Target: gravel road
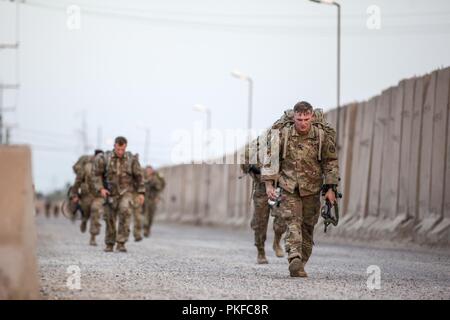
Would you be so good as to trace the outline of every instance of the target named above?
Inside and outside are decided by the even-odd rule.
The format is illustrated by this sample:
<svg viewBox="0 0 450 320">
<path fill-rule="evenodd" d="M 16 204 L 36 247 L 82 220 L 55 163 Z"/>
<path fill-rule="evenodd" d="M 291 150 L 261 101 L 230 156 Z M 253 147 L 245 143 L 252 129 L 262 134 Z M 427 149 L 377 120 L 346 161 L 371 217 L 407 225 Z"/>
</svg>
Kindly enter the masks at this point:
<svg viewBox="0 0 450 320">
<path fill-rule="evenodd" d="M 306 270 L 309 278 L 289 278 L 286 258 L 276 258 L 270 246 L 272 236 L 270 231 L 266 247 L 269 265 L 256 265 L 256 254 L 250 230 L 238 230 L 169 224 L 156 224 L 150 238 L 138 243 L 131 240 L 127 245 L 128 253 L 103 253 L 103 242 L 97 247 L 87 246 L 89 235 L 80 233 L 78 226 L 63 218 L 46 218 L 39 216 L 37 220 L 38 243 L 37 249 L 42 298 L 47 299 L 450 299 L 450 253 L 423 250 L 389 249 L 318 242 Z M 371 264 L 380 267 L 380 288 L 369 290 L 367 283 L 369 275 L 366 270 Z M 67 281 L 71 265 L 80 270 L 80 289 L 68 288 Z M 103 230 L 99 242 L 103 241 Z"/>
</svg>

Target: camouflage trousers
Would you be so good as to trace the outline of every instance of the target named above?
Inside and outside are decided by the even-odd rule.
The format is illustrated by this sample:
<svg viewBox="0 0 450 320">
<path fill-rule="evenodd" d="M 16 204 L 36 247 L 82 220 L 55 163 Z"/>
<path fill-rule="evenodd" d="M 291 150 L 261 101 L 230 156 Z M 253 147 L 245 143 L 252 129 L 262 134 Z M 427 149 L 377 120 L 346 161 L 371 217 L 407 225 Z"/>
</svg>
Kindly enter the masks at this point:
<svg viewBox="0 0 450 320">
<path fill-rule="evenodd" d="M 314 244 L 313 239 L 314 228 L 317 223 L 320 213 L 320 194 L 302 197 L 299 194 L 298 188 L 293 193 L 283 190 L 283 194 L 285 197 L 281 203 L 279 209 L 281 215 L 286 222 L 287 226 L 287 232 L 285 238 L 285 249 L 288 254 L 288 261 L 298 256 L 305 265 L 312 254 L 312 248 Z"/>
<path fill-rule="evenodd" d="M 154 215 L 156 210 L 157 204 L 155 199 L 146 198 L 145 200 L 144 209 L 144 217 L 143 226 L 145 231 L 148 232 L 150 231 L 153 221 Z"/>
<path fill-rule="evenodd" d="M 103 202 L 104 204 L 104 199 L 100 197 L 95 197 L 92 195 L 83 195 L 80 199 L 80 206 L 83 211 L 84 215 L 82 220 L 88 222 L 86 221 L 90 221 L 89 231 L 91 235 L 99 235 L 101 226 L 100 220 L 104 214 L 104 209 Z"/>
<path fill-rule="evenodd" d="M 142 238 L 142 222 L 143 206 L 139 204 L 138 199 L 139 194 L 135 194 L 133 197 L 132 209 L 133 219 L 133 235 L 135 239 Z"/>
<path fill-rule="evenodd" d="M 255 190 L 253 197 L 254 211 L 251 222 L 251 227 L 254 231 L 255 246 L 263 250 L 267 235 L 268 224 L 270 215 L 270 207 L 268 203 L 268 198 L 265 191 L 265 186 L 262 190 L 261 186 L 257 186 Z M 276 237 L 280 238 L 287 228 L 286 224 L 280 215 L 274 215 L 273 228 Z"/>
<path fill-rule="evenodd" d="M 113 203 L 108 209 L 106 214 L 104 215 L 106 224 L 105 243 L 107 245 L 113 245 L 117 242 L 122 244 L 128 241 L 130 231 L 131 215 L 133 211 L 134 196 L 131 192 L 127 192 L 121 196 L 113 197 Z"/>
</svg>

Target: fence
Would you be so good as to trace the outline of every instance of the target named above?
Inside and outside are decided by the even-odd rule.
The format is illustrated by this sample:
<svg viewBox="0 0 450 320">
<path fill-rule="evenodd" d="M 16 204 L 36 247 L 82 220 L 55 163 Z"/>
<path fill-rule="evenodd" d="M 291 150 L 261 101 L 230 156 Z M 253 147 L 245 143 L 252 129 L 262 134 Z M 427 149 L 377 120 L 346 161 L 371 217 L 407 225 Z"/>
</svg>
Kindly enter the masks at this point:
<svg viewBox="0 0 450 320">
<path fill-rule="evenodd" d="M 339 226 L 331 231 L 333 235 L 352 238 L 404 240 L 430 244 L 450 244 L 450 196 L 444 196 L 450 192 L 450 123 L 449 118 L 450 68 L 437 70 L 424 76 L 403 80 L 396 86 L 383 91 L 380 95 L 363 102 L 342 106 L 340 114 L 339 154 L 341 186 L 344 196 L 341 202 L 341 221 Z M 245 201 L 248 183 L 247 176 L 241 178 L 240 165 L 202 165 L 188 164 L 161 168 L 168 182 L 159 211 L 159 218 L 176 221 L 237 226 L 247 226 L 252 215 Z M 326 113 L 327 120 L 335 126 L 337 113 L 335 109 Z M 208 170 L 211 178 L 207 182 Z"/>
</svg>

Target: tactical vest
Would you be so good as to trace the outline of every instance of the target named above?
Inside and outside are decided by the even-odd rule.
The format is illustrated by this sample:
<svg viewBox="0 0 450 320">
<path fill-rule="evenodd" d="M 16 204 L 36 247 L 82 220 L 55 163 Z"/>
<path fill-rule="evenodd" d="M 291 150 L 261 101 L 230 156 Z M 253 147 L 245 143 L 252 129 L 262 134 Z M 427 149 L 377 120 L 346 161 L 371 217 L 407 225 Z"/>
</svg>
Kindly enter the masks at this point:
<svg viewBox="0 0 450 320">
<path fill-rule="evenodd" d="M 130 152 L 125 152 L 124 156 L 126 160 L 124 172 L 130 177 L 130 181 L 125 182 L 129 182 L 126 191 L 119 185 L 122 181 L 118 175 L 117 168 L 113 159 L 113 151 L 108 151 L 104 153 L 105 168 L 104 173 L 104 180 L 108 185 L 113 195 L 121 193 L 127 191 L 132 192 L 134 188 L 133 182 L 131 177 L 132 175 L 132 167 L 133 161 L 135 156 Z"/>
</svg>

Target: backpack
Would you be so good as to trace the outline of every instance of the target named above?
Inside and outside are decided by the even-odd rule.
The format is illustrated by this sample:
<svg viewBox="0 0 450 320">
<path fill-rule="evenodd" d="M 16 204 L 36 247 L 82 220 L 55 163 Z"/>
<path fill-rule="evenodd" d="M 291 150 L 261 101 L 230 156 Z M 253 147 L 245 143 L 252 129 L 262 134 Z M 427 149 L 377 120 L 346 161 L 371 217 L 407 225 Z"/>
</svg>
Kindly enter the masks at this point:
<svg viewBox="0 0 450 320">
<path fill-rule="evenodd" d="M 162 174 L 158 172 L 156 172 L 156 173 L 161 185 L 161 190 L 163 190 L 165 188 L 166 184 L 165 178 L 164 178 L 163 174 Z"/>
<path fill-rule="evenodd" d="M 251 165 L 259 169 L 263 167 L 258 151 L 260 147 L 260 142 L 265 134 L 267 136 L 270 130 L 278 130 L 282 131 L 282 137 L 284 138 L 283 159 L 285 158 L 287 150 L 286 148 L 290 130 L 294 124 L 294 112 L 292 108 L 284 111 L 283 115 L 276 121 L 272 125 L 269 130 L 266 131 L 250 143 L 250 147 L 247 143 L 245 147 L 244 164 L 248 166 L 252 162 L 257 162 Z M 319 140 L 318 161 L 321 161 L 322 146 L 325 135 L 334 137 L 337 134 L 332 125 L 325 120 L 324 114 L 322 109 L 318 108 L 313 110 L 314 118 L 311 125 L 316 128 L 319 136 Z"/>
<path fill-rule="evenodd" d="M 335 137 L 336 133 L 335 129 L 325 120 L 324 114 L 322 109 L 318 108 L 313 110 L 314 116 L 312 123 L 312 127 L 317 128 L 319 137 L 318 161 L 321 161 L 322 146 L 325 135 Z M 283 112 L 283 116 L 279 119 L 272 125 L 271 130 L 275 130 L 274 129 L 282 131 L 282 136 L 284 139 L 283 150 L 283 154 L 282 158 L 284 159 L 286 155 L 287 150 L 286 148 L 290 130 L 294 123 L 294 113 L 293 109 L 289 109 Z"/>
<path fill-rule="evenodd" d="M 89 162 L 90 158 L 90 156 L 86 155 L 82 155 L 73 166 L 72 168 L 74 172 L 76 175 L 80 175 L 83 174 L 85 165 Z"/>
</svg>

